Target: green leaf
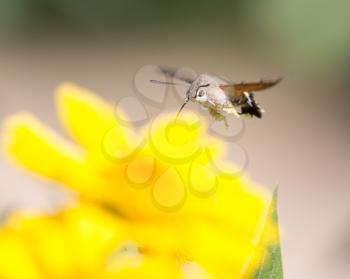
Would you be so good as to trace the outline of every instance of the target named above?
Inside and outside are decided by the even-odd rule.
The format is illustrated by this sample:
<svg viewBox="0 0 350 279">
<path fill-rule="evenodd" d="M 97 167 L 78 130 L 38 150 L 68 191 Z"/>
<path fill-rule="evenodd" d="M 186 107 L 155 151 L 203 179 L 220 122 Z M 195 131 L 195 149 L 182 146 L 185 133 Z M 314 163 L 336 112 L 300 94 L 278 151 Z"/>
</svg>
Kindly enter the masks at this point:
<svg viewBox="0 0 350 279">
<path fill-rule="evenodd" d="M 257 271 L 253 277 L 253 279 L 283 279 L 283 273 L 281 252 L 280 245 L 278 226 L 277 200 L 278 188 L 277 186 L 274 192 L 267 217 L 267 222 L 271 221 L 275 225 L 275 230 L 273 233 L 273 244 L 268 247 L 264 253 L 259 267 Z M 271 242 L 271 239 L 267 240 Z"/>
</svg>

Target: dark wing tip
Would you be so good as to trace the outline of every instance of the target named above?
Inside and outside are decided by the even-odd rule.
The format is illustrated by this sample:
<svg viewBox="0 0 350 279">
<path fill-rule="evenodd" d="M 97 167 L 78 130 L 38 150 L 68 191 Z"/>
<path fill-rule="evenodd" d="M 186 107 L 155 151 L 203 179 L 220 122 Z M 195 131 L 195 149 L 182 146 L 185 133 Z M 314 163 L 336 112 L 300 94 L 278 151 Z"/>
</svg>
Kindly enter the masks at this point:
<svg viewBox="0 0 350 279">
<path fill-rule="evenodd" d="M 278 78 L 270 79 L 263 79 L 259 82 L 261 85 L 261 90 L 265 89 L 270 88 L 280 83 L 283 79 L 282 77 L 276 77 Z"/>
<path fill-rule="evenodd" d="M 273 86 L 276 85 L 281 82 L 284 78 L 285 77 L 278 77 L 276 78 L 271 80 L 271 81 L 273 84 Z"/>
<path fill-rule="evenodd" d="M 273 79 L 261 79 L 260 81 L 254 82 L 243 82 L 234 84 L 235 91 L 238 92 L 252 92 L 264 90 L 272 87 L 276 85 L 280 82 L 281 82 L 283 78 L 281 77 Z"/>
</svg>

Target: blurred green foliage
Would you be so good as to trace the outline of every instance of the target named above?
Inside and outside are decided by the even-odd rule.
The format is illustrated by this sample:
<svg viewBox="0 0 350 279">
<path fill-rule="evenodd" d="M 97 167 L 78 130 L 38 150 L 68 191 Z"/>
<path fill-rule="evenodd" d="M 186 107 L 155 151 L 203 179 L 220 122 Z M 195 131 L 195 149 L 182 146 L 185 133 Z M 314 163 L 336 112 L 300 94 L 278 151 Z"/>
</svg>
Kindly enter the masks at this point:
<svg viewBox="0 0 350 279">
<path fill-rule="evenodd" d="M 107 0 L 103 1 L 89 0 L 0 0 L 0 31 L 2 36 L 22 38 L 45 34 L 56 36 L 70 34 L 77 36 L 94 36 L 98 35 L 118 38 L 122 34 L 128 34 L 135 37 L 141 34 L 160 33 L 164 36 L 168 37 L 180 34 L 193 36 L 198 33 L 210 36 L 214 33 L 237 44 L 242 44 L 261 50 L 268 49 L 272 52 L 278 52 L 289 61 L 300 63 L 315 69 L 331 67 L 341 67 L 346 68 L 350 59 L 350 22 L 348 14 L 350 7 L 350 1 L 346 0 L 243 0 L 181 0 L 175 1 L 153 0 L 142 1 L 132 0 Z"/>
<path fill-rule="evenodd" d="M 146 1 L 126 0 L 107 0 L 103 1 L 79 0 L 0 0 L 1 7 L 0 12 L 1 28 L 11 32 L 25 32 L 29 30 L 43 30 L 52 28 L 56 28 L 64 30 L 68 32 L 76 31 L 95 32 L 95 31 L 104 32 L 112 31 L 118 29 L 147 28 L 151 27 L 160 28 L 166 26 L 182 26 L 188 24 L 200 23 L 215 24 L 215 22 L 222 24 L 226 20 L 233 16 L 235 10 L 231 6 L 240 5 L 243 1 L 234 2 L 225 0 L 210 1 L 206 0 L 199 1 L 195 0 L 179 1 L 150 0 Z"/>
</svg>

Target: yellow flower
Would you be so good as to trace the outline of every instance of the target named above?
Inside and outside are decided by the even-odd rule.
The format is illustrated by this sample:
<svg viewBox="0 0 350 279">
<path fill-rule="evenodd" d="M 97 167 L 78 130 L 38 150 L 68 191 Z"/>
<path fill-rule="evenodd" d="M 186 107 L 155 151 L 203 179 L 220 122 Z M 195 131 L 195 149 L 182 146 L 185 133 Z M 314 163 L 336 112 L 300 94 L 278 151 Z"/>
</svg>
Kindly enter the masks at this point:
<svg viewBox="0 0 350 279">
<path fill-rule="evenodd" d="M 149 278 L 162 278 L 166 273 L 169 279 L 182 278 L 179 268 L 168 258 L 163 258 L 145 255 L 141 255 L 138 251 L 129 251 L 125 248 L 131 244 L 126 223 L 117 216 L 91 204 L 81 203 L 60 211 L 52 215 L 48 215 L 36 213 L 18 213 L 11 216 L 5 225 L 0 231 L 0 278 L 6 279 L 29 278 L 63 279 L 70 278 L 92 278 L 96 279 L 105 278 L 113 279 L 128 278 Z"/>
<path fill-rule="evenodd" d="M 260 240 L 263 231 L 270 230 L 272 226 L 264 221 L 269 197 L 264 190 L 250 182 L 248 178 L 238 173 L 234 167 L 222 159 L 224 152 L 224 144 L 206 133 L 206 124 L 194 114 L 183 114 L 178 120 L 174 120 L 174 114 L 163 115 L 153 121 L 138 133 L 129 126 L 125 114 L 117 119 L 113 106 L 86 90 L 69 83 L 60 86 L 57 91 L 58 114 L 65 129 L 74 141 L 74 144 L 62 138 L 30 114 L 22 113 L 9 118 L 6 123 L 4 135 L 6 152 L 19 164 L 44 178 L 53 180 L 77 192 L 81 198 L 115 210 L 127 225 L 128 236 L 147 257 L 142 263 L 142 269 L 130 271 L 133 275 L 125 278 L 141 278 L 142 273 L 153 274 L 155 262 L 167 270 L 179 269 L 187 263 L 194 263 L 205 275 L 214 278 L 249 278 L 255 270 L 265 246 Z M 110 273 L 124 279 L 118 269 Z M 152 275 L 152 278 L 165 278 L 161 276 Z M 130 274 L 124 270 L 122 274 Z M 188 276 L 182 272 L 180 276 Z"/>
<path fill-rule="evenodd" d="M 19 213 L 12 216 L 0 231 L 0 278 L 97 278 L 104 268 L 105 258 L 124 243 L 127 239 L 123 222 L 113 216 L 94 206 L 85 204 L 67 208 L 54 215 Z"/>
</svg>

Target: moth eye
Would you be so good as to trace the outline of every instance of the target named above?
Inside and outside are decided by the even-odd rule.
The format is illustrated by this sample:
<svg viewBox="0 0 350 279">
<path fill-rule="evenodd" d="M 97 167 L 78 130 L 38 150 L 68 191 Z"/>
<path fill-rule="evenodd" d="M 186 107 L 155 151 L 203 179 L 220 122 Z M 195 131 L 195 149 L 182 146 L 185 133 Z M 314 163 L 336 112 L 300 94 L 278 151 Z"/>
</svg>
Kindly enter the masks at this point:
<svg viewBox="0 0 350 279">
<path fill-rule="evenodd" d="M 198 92 L 197 96 L 199 97 L 203 97 L 205 95 L 205 91 L 202 89 L 201 88 Z"/>
</svg>

